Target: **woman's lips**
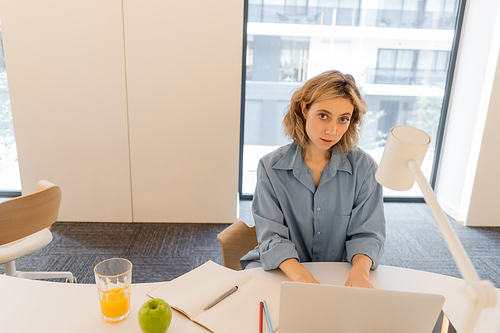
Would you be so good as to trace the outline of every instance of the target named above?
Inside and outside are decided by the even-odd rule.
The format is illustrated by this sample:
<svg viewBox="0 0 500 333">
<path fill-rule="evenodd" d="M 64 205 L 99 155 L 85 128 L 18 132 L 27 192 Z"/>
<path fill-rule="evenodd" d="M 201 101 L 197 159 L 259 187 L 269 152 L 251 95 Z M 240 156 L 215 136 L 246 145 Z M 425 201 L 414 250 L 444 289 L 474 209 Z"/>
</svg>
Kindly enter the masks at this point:
<svg viewBox="0 0 500 333">
<path fill-rule="evenodd" d="M 321 141 L 326 144 L 329 144 L 333 142 L 333 140 L 328 140 L 321 138 L 320 139 Z"/>
</svg>

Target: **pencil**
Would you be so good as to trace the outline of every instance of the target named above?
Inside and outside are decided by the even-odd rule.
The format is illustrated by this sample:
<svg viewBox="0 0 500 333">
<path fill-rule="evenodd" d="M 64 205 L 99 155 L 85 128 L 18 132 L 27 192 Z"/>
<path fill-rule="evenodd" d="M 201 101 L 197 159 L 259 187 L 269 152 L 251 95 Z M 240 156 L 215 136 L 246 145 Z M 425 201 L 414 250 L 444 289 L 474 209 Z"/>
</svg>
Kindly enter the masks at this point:
<svg viewBox="0 0 500 333">
<path fill-rule="evenodd" d="M 259 333 L 263 333 L 263 303 L 261 300 L 260 304 L 259 315 Z"/>
<path fill-rule="evenodd" d="M 267 301 L 263 301 L 263 306 L 266 317 L 266 319 L 268 326 L 269 333 L 273 333 L 273 329 L 272 326 L 268 309 L 266 302 Z"/>
<path fill-rule="evenodd" d="M 211 303 L 204 308 L 204 312 L 205 311 L 209 309 L 217 304 L 238 290 L 238 286 L 234 286 L 234 287 L 230 289 L 216 299 Z"/>
</svg>

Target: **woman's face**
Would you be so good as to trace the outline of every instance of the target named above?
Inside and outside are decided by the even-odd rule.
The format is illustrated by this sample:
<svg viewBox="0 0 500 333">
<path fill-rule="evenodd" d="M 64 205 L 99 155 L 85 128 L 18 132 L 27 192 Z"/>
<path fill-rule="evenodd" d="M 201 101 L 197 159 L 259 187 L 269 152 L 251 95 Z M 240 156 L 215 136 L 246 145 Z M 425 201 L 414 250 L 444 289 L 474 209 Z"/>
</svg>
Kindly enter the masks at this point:
<svg viewBox="0 0 500 333">
<path fill-rule="evenodd" d="M 302 107 L 302 112 L 306 121 L 306 132 L 309 138 L 307 149 L 326 151 L 339 142 L 349 126 L 353 111 L 353 105 L 349 99 L 339 98 L 324 100 L 313 103 L 307 111 L 303 102 Z"/>
</svg>

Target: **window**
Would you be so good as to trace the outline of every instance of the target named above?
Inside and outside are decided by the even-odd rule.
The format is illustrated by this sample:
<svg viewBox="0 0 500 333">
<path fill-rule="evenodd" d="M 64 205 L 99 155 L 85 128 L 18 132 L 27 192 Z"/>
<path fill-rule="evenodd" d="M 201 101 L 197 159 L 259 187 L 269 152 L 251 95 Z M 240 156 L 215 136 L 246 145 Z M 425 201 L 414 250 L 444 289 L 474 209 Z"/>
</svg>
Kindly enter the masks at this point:
<svg viewBox="0 0 500 333">
<path fill-rule="evenodd" d="M 377 59 L 377 68 L 373 83 L 380 84 L 398 84 L 437 85 L 444 85 L 447 77 L 447 73 L 450 51 L 418 50 L 386 49 L 379 49 Z"/>
<path fill-rule="evenodd" d="M 380 27 L 424 28 L 425 29 L 438 29 L 453 30 L 457 15 L 457 0 L 434 0 L 430 1 L 410 0 L 379 0 L 379 9 L 377 10 L 376 25 Z"/>
<path fill-rule="evenodd" d="M 423 10 L 419 5 L 419 0 L 383 0 L 381 3 L 381 9 L 378 15 L 377 22 L 378 20 L 378 26 L 385 27 L 397 27 L 418 28 L 421 23 L 420 20 L 423 14 Z"/>
<path fill-rule="evenodd" d="M 410 84 L 414 83 L 415 70 L 414 65 L 417 54 L 418 51 L 412 50 L 382 49 L 378 50 L 377 65 L 377 69 L 374 83 L 379 84 Z"/>
<path fill-rule="evenodd" d="M 285 8 L 284 12 L 289 15 L 307 15 L 308 5 L 308 0 L 285 0 Z"/>
<path fill-rule="evenodd" d="M 0 29 L 0 195 L 13 195 L 20 194 L 21 189 L 19 169 L 17 159 L 17 150 L 16 150 L 14 133 L 10 103 L 9 91 L 8 86 L 6 68 L 3 49 L 3 42 Z"/>
<path fill-rule="evenodd" d="M 307 69 L 307 55 L 309 48 L 309 38 L 291 38 L 276 36 L 255 36 L 247 41 L 247 50 L 246 67 L 247 81 L 292 82 L 304 82 Z"/>
<path fill-rule="evenodd" d="M 260 157 L 289 142 L 283 135 L 281 123 L 292 93 L 310 78 L 327 70 L 336 69 L 354 76 L 368 107 L 364 128 L 359 145 L 379 162 L 391 126 L 404 124 L 418 127 L 431 135 L 432 143 L 422 166 L 423 173 L 430 179 L 434 165 L 434 145 L 438 144 L 438 131 L 446 88 L 448 69 L 450 65 L 455 25 L 459 13 L 457 0 L 441 0 L 424 2 L 417 0 L 382 0 L 375 2 L 360 0 L 248 0 L 247 40 L 245 93 L 243 125 L 243 140 L 240 193 L 243 197 L 252 195 L 255 188 L 256 170 Z M 420 189 L 415 188 L 407 192 L 394 192 L 384 189 L 386 196 L 408 197 L 421 196 Z"/>
</svg>

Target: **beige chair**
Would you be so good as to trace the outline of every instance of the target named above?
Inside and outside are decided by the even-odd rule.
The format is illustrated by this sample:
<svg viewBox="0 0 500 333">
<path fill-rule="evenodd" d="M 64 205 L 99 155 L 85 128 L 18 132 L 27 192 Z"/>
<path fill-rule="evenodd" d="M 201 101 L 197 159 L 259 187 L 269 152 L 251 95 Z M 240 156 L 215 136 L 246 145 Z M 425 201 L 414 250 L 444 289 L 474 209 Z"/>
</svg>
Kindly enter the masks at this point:
<svg viewBox="0 0 500 333">
<path fill-rule="evenodd" d="M 70 272 L 20 272 L 16 270 L 15 259 L 28 255 L 50 243 L 52 239 L 52 234 L 49 228 L 57 219 L 62 196 L 59 186 L 43 180 L 38 183 L 36 192 L 4 201 L 0 203 L 0 264 L 3 264 L 5 268 L 5 275 L 23 278 L 36 279 L 66 278 L 66 282 L 76 282 L 76 280 Z"/>
<path fill-rule="evenodd" d="M 236 270 L 241 270 L 240 259 L 242 257 L 249 251 L 255 248 L 258 244 L 255 229 L 255 227 L 249 227 L 242 221 L 237 221 L 218 234 L 217 238 L 221 244 L 224 266 Z"/>
</svg>

